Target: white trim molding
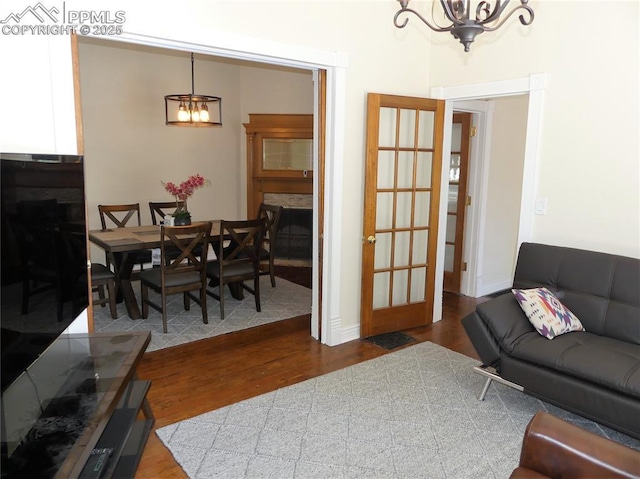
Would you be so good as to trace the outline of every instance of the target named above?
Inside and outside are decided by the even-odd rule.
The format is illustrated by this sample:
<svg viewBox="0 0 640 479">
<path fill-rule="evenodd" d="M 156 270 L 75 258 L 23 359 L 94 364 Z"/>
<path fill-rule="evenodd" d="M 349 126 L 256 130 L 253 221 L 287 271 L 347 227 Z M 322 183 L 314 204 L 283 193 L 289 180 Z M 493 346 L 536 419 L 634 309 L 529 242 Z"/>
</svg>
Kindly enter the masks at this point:
<svg viewBox="0 0 640 479">
<path fill-rule="evenodd" d="M 474 125 L 480 133 L 471 139 L 471 155 L 469 163 L 468 195 L 472 198 L 471 204 L 467 209 L 465 220 L 464 250 L 464 260 L 468 264 L 467 271 L 462 273 L 460 289 L 461 294 L 473 297 L 479 296 L 482 289 L 477 287 L 483 270 L 484 258 L 483 254 L 485 238 L 484 227 L 486 222 L 487 208 L 487 195 L 489 179 L 491 153 L 491 143 L 493 124 L 493 113 L 495 109 L 495 103 L 486 101 L 464 100 L 452 103 L 454 111 L 464 111 L 472 113 Z"/>
<path fill-rule="evenodd" d="M 313 279 L 311 330 L 313 337 L 328 345 L 335 345 L 343 342 L 341 301 L 342 199 L 343 184 L 344 132 L 346 109 L 346 71 L 349 56 L 345 53 L 312 49 L 290 44 L 285 44 L 258 39 L 208 31 L 196 31 L 191 33 L 189 42 L 173 38 L 153 36 L 132 32 L 126 32 L 119 36 L 109 37 L 110 40 L 169 49 L 306 69 L 313 70 L 324 69 L 327 73 L 325 156 L 325 202 L 324 207 L 322 285 Z M 313 269 L 318 272 L 319 264 L 316 245 L 314 248 Z M 319 231 L 316 213 L 313 227 L 315 232 Z M 317 172 L 318 157 L 314 154 L 314 168 Z M 316 101 L 314 115 L 318 116 Z M 317 128 L 314 128 L 314 137 L 317 137 Z M 317 97 L 317 81 L 314 88 Z M 315 208 L 318 199 L 313 199 Z M 323 299 L 322 308 L 318 302 Z M 318 319 L 319 309 L 322 313 Z"/>
<path fill-rule="evenodd" d="M 322 326 L 321 342 L 332 346 L 343 343 L 341 304 L 342 223 L 343 183 L 346 94 L 346 69 L 341 67 L 327 69 L 327 105 L 325 147 L 325 174 L 323 242 Z M 314 259 L 314 268 L 317 267 L 317 255 Z"/>
<path fill-rule="evenodd" d="M 546 84 L 546 74 L 542 73 L 519 79 L 446 87 L 432 87 L 431 98 L 446 100 L 445 116 L 445 142 L 443 150 L 443 159 L 448 158 L 450 133 L 453 111 L 452 102 L 525 94 L 529 95 L 524 161 L 520 219 L 517 238 L 517 248 L 523 242 L 532 239 L 535 198 L 542 126 L 544 91 Z M 434 322 L 442 319 L 442 305 L 443 289 L 442 280 L 444 269 L 444 255 L 446 218 L 447 188 L 441 188 L 438 248 L 436 259 L 436 282 L 434 294 Z M 443 167 L 442 181 L 444 185 L 448 182 L 448 175 Z"/>
</svg>

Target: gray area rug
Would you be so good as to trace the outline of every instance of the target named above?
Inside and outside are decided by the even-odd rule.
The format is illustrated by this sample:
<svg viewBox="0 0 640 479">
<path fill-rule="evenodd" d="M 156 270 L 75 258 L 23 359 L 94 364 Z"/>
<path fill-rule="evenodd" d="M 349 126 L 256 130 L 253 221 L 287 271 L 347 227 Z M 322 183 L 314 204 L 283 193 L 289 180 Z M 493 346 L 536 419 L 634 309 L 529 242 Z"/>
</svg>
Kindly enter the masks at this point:
<svg viewBox="0 0 640 479">
<path fill-rule="evenodd" d="M 152 335 L 147 351 L 152 351 L 253 327 L 311 313 L 312 290 L 277 277 L 276 288 L 271 287 L 270 279 L 267 275 L 260 278 L 261 313 L 256 311 L 254 297 L 245 291 L 243 300 L 237 300 L 231 297 L 229 289 L 225 287 L 225 320 L 220 319 L 220 302 L 211 297 L 207 297 L 208 324 L 203 323 L 200 307 L 192 302 L 190 311 L 184 311 L 182 294 L 170 295 L 168 306 L 168 333 L 162 333 L 162 314 L 150 308 L 148 318 L 133 320 L 128 317 L 124 304 L 118 304 L 118 319 L 111 319 L 108 307 L 94 307 L 94 327 L 96 332 L 151 331 Z M 136 297 L 140 306 L 140 287 L 135 285 Z M 150 291 L 150 297 L 160 303 L 159 295 Z"/>
<path fill-rule="evenodd" d="M 547 404 L 500 384 L 492 384 L 484 402 L 476 400 L 484 379 L 471 369 L 477 362 L 465 356 L 428 342 L 423 343 L 319 377 L 210 412 L 160 429 L 156 432 L 191 479 L 218 478 L 385 478 L 506 478 L 517 465 L 524 429 L 535 412 L 544 410 L 589 430 L 640 450 L 639 441 Z"/>
</svg>

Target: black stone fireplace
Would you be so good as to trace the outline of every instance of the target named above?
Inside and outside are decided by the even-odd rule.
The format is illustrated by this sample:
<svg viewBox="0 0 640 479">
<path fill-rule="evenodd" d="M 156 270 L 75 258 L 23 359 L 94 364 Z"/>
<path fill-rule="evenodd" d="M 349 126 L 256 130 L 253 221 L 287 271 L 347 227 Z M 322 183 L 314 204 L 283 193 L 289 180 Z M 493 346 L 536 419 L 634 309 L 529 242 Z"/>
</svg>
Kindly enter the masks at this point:
<svg viewBox="0 0 640 479">
<path fill-rule="evenodd" d="M 278 226 L 278 230 L 275 243 L 275 257 L 281 259 L 295 259 L 312 260 L 312 226 L 313 222 L 312 213 L 312 209 L 294 208 L 284 208 Z"/>
</svg>

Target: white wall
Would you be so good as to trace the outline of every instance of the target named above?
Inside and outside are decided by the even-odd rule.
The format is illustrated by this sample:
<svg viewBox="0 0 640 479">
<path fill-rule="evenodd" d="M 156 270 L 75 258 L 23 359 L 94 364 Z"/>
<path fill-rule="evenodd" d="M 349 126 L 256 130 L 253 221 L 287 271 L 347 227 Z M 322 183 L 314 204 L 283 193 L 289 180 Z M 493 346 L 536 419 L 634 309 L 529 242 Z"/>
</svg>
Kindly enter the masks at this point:
<svg viewBox="0 0 640 479">
<path fill-rule="evenodd" d="M 640 3 L 636 1 L 530 1 L 536 15 L 531 27 L 522 27 L 515 17 L 498 32 L 482 34 L 472 46 L 470 54 L 464 54 L 460 45 L 450 40 L 439 40 L 432 49 L 433 64 L 439 66 L 430 71 L 429 82 L 435 86 L 449 86 L 527 77 L 533 73 L 547 73 L 536 197 L 548 197 L 548 212 L 546 216 L 535 216 L 532 240 L 542 242 L 615 253 L 636 257 L 640 256 L 640 242 L 639 59 L 638 23 Z M 575 25 L 590 26 L 579 34 L 575 34 Z"/>
<path fill-rule="evenodd" d="M 525 137 L 527 119 L 528 95 L 515 96 L 492 99 L 494 106 L 490 157 L 486 159 L 489 168 L 484 235 L 483 267 L 481 281 L 482 287 L 478 294 L 489 294 L 509 287 L 512 283 L 517 251 L 517 239 L 523 169 Z"/>
<path fill-rule="evenodd" d="M 224 210 L 229 215 L 239 215 L 238 195 L 239 121 L 239 73 L 236 66 L 227 64 L 216 65 L 195 59 L 195 92 L 223 97 L 223 126 L 219 128 L 196 128 L 165 126 L 164 95 L 191 91 L 191 67 L 189 53 L 180 54 L 149 48 L 128 47 L 121 44 L 80 40 L 80 69 L 85 155 L 86 194 L 90 229 L 99 228 L 98 204 L 140 203 L 143 224 L 151 224 L 147 203 L 151 201 L 170 201 L 174 199 L 164 189 L 162 181 L 180 182 L 189 176 L 198 173 L 212 181 L 212 186 L 198 191 L 189 200 L 189 208 L 194 218 L 218 218 Z"/>
<path fill-rule="evenodd" d="M 47 153 L 78 154 L 74 103 L 73 72 L 71 50 L 71 39 L 67 36 L 24 36 L 0 35 L 0 59 L 2 63 L 2 74 L 0 74 L 0 151 L 10 153 Z M 6 18 L 0 13 L 1 19 Z"/>
</svg>

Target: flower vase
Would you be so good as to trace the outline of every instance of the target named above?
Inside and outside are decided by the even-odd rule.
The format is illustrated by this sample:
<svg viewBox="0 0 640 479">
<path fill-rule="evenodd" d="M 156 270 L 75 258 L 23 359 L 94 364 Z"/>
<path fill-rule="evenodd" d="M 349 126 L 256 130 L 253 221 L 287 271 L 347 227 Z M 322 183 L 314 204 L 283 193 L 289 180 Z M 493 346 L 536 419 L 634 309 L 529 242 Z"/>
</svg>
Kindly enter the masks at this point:
<svg viewBox="0 0 640 479">
<path fill-rule="evenodd" d="M 182 206 L 178 205 L 177 208 L 173 214 L 174 220 L 174 226 L 182 226 L 191 225 L 191 216 L 189 212 L 188 212 L 186 199 L 185 199 Z"/>
</svg>

